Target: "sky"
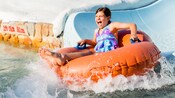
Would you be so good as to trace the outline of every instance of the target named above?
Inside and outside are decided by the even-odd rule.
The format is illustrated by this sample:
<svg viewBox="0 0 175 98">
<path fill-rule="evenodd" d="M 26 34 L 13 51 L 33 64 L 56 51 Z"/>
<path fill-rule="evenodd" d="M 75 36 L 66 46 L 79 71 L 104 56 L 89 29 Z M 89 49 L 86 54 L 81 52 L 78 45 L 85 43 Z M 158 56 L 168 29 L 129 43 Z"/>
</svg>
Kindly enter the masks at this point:
<svg viewBox="0 0 175 98">
<path fill-rule="evenodd" d="M 85 7 L 89 5 L 102 4 L 112 4 L 112 2 L 122 2 L 119 0 L 112 0 L 109 2 L 105 3 L 105 1 L 103 0 L 93 0 L 89 1 L 81 0 L 0 0 L 0 2 L 4 2 L 0 4 L 0 18 L 4 20 L 4 21 L 15 20 L 19 20 L 36 21 L 50 22 L 54 21 L 54 19 L 64 12 L 74 8 L 78 8 Z"/>
<path fill-rule="evenodd" d="M 141 6 L 144 4 L 149 3 L 154 1 L 156 0 L 107 0 L 109 1 L 103 0 L 60 0 L 0 0 L 0 2 L 4 2 L 2 3 L 0 3 L 0 19 L 4 21 L 2 22 L 16 21 L 20 21 L 39 22 L 43 22 L 50 23 L 54 24 L 54 32 L 59 32 L 59 29 L 61 32 L 62 26 L 64 23 L 65 16 L 77 11 L 85 11 L 90 9 L 95 6 L 101 6 L 112 5 L 111 8 L 112 9 L 119 9 L 132 8 L 135 3 L 137 3 L 137 6 Z M 120 5 L 118 4 L 123 4 L 126 6 Z"/>
</svg>

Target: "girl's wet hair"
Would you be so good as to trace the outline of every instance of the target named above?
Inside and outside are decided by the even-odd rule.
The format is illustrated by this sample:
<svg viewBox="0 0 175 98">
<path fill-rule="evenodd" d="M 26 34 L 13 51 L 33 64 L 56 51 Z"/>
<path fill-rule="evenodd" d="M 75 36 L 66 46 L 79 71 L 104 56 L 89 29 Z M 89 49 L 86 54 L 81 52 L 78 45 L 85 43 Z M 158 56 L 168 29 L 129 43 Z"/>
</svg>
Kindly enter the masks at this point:
<svg viewBox="0 0 175 98">
<path fill-rule="evenodd" d="M 111 12 L 109 8 L 105 7 L 101 7 L 96 10 L 96 15 L 97 13 L 102 11 L 105 15 L 106 17 L 110 16 L 111 18 Z M 110 24 L 112 22 L 109 20 L 108 24 Z"/>
</svg>

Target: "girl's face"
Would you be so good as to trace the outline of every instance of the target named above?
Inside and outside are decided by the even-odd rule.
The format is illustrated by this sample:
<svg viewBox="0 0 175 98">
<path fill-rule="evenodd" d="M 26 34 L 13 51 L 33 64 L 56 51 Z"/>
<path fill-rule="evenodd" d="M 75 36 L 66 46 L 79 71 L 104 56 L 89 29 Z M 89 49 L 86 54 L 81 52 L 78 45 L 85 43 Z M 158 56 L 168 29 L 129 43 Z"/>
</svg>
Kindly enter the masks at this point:
<svg viewBox="0 0 175 98">
<path fill-rule="evenodd" d="M 101 29 L 102 29 L 107 25 L 109 20 L 110 20 L 110 16 L 106 17 L 103 11 L 99 11 L 101 12 L 97 12 L 96 15 L 95 19 L 97 26 Z"/>
</svg>

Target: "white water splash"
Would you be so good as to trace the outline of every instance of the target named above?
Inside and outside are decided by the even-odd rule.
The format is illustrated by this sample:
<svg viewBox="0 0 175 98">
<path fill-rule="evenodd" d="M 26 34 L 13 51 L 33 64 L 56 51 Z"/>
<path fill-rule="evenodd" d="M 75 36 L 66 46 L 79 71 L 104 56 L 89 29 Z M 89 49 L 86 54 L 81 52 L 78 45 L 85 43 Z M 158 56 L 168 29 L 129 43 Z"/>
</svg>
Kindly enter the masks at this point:
<svg viewBox="0 0 175 98">
<path fill-rule="evenodd" d="M 41 98 L 42 95 L 42 98 L 53 98 L 58 96 L 60 91 L 64 86 L 61 82 L 60 80 L 54 72 L 49 68 L 47 64 L 40 60 L 37 61 L 39 62 L 34 62 L 29 64 L 28 63 L 26 67 L 29 71 L 30 72 L 29 75 L 22 77 L 20 78 L 22 79 L 17 80 L 13 86 L 14 87 L 9 87 L 8 90 L 2 95 L 8 98 Z"/>
<path fill-rule="evenodd" d="M 143 75 L 139 76 L 135 75 L 129 76 L 131 77 L 126 77 L 122 75 L 119 75 L 115 77 L 111 77 L 111 75 L 110 75 L 104 79 L 100 79 L 97 83 L 92 82 L 89 78 L 87 81 L 89 81 L 83 85 L 79 87 L 78 85 L 71 85 L 70 88 L 71 90 L 78 91 L 87 91 L 91 90 L 95 92 L 96 93 L 109 92 L 113 92 L 117 90 L 122 91 L 128 90 L 141 89 L 148 89 L 148 90 L 160 88 L 163 86 L 168 85 L 174 84 L 175 79 L 174 70 L 175 66 L 174 66 L 167 61 L 165 57 L 163 57 L 159 60 L 160 62 L 160 68 L 161 66 L 160 72 L 155 72 L 154 69 L 150 69 L 148 72 Z"/>
</svg>

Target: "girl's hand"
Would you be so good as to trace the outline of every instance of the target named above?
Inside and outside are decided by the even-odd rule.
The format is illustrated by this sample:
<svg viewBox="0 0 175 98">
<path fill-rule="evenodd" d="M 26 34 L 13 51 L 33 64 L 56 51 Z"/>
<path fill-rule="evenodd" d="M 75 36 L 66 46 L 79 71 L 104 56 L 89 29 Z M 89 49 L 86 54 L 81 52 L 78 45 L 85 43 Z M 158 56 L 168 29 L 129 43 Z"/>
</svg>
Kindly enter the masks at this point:
<svg viewBox="0 0 175 98">
<path fill-rule="evenodd" d="M 81 46 L 85 44 L 86 44 L 86 40 L 82 40 L 77 43 Z"/>
<path fill-rule="evenodd" d="M 134 35 L 131 35 L 131 39 L 133 39 L 135 41 L 139 40 L 138 39 L 138 37 L 135 33 Z"/>
</svg>

